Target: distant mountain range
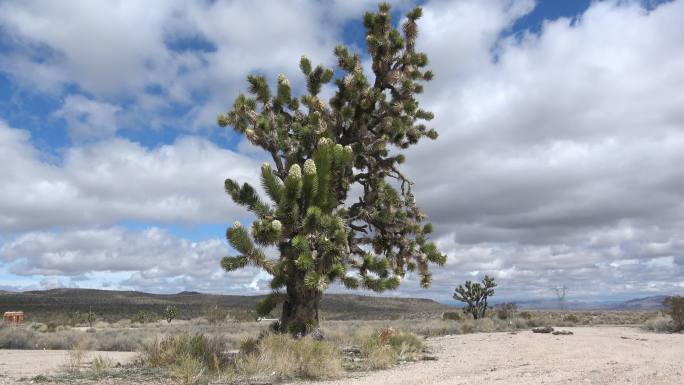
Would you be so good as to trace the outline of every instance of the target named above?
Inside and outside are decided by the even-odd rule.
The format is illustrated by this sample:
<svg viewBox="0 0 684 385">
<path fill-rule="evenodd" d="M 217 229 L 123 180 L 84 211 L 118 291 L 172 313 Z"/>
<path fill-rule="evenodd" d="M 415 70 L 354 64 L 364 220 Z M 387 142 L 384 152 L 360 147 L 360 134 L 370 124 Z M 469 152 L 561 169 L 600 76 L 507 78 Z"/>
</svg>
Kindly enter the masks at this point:
<svg viewBox="0 0 684 385">
<path fill-rule="evenodd" d="M 558 300 L 554 299 L 532 300 L 515 302 L 520 309 L 560 309 L 562 308 L 574 310 L 659 310 L 663 308 L 663 301 L 669 296 L 659 295 L 633 299 L 625 301 L 594 301 L 590 302 L 576 301 L 565 301 L 561 304 Z"/>
<path fill-rule="evenodd" d="M 217 307 L 236 312 L 248 312 L 254 310 L 256 303 L 264 296 L 247 296 L 207 294 L 186 291 L 175 294 L 155 294 L 133 291 L 121 291 L 65 288 L 39 291 L 13 292 L 0 292 L 0 313 L 11 310 L 22 310 L 31 315 L 33 320 L 49 319 L 60 314 L 69 314 L 91 310 L 106 319 L 130 318 L 140 311 L 162 314 L 166 306 L 173 305 L 177 307 L 181 318 L 191 318 L 204 315 L 210 308 Z M 329 293 L 324 296 L 321 306 L 325 319 L 368 319 L 421 318 L 427 314 L 439 315 L 451 307 L 429 299 L 384 297 Z"/>
</svg>

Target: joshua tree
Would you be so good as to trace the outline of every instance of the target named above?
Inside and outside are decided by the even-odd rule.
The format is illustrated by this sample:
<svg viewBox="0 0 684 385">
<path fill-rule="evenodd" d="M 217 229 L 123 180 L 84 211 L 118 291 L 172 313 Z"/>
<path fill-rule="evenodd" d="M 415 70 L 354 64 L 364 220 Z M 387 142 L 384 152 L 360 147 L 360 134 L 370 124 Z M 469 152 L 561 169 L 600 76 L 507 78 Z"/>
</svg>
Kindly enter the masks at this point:
<svg viewBox="0 0 684 385">
<path fill-rule="evenodd" d="M 165 308 L 164 312 L 164 316 L 167 321 L 167 323 L 171 323 L 171 321 L 177 317 L 178 313 L 177 307 L 173 305 L 169 305 Z"/>
<path fill-rule="evenodd" d="M 678 296 L 673 296 L 665 299 L 663 303 L 664 304 L 666 313 L 671 316 L 673 321 L 674 331 L 684 331 L 684 297 Z"/>
<path fill-rule="evenodd" d="M 324 292 L 334 280 L 351 289 L 360 287 L 380 292 L 396 288 L 407 271 L 417 271 L 425 288 L 430 285 L 429 263 L 444 264 L 446 257 L 427 239 L 433 228 L 423 212 L 417 207 L 412 190 L 413 184 L 397 167 L 406 159 L 401 152 L 425 137 L 435 139 L 438 133 L 421 122 L 432 119 L 433 114 L 420 108 L 415 96 L 423 90 L 422 82 L 432 79 L 432 72 L 424 70 L 428 57 L 415 49 L 418 20 L 422 12 L 419 7 L 408 13 L 401 32 L 393 27 L 389 4 L 380 4 L 378 12 L 365 14 L 366 40 L 374 76 L 371 80 L 364 75 L 361 57 L 342 46 L 335 47 L 338 71 L 319 65 L 314 67 L 304 55 L 299 64 L 306 81 L 307 94 L 293 98 L 290 82 L 282 74 L 278 77 L 276 90 L 273 94 L 265 78 L 257 75 L 248 76 L 250 96 L 238 95 L 229 113 L 218 115 L 219 126 L 230 126 L 272 157 L 273 164 L 264 163 L 261 168 L 261 183 L 271 202 L 264 202 L 252 186 L 227 179 L 224 188 L 235 202 L 248 208 L 257 217 L 250 229 L 237 222 L 227 230 L 228 242 L 239 254 L 222 258 L 221 265 L 228 272 L 251 264 L 270 273 L 272 293 L 259 303 L 256 311 L 263 316 L 282 303 L 279 331 L 303 335 L 318 327 L 319 303 Z M 337 90 L 327 103 L 319 96 L 322 86 L 333 81 Z M 277 259 L 268 258 L 261 246 L 276 245 L 280 253 Z"/>
<path fill-rule="evenodd" d="M 90 327 L 92 328 L 93 323 L 95 320 L 96 316 L 94 312 L 92 310 L 92 306 L 90 306 L 87 315 L 87 319 L 89 326 Z"/>
<path fill-rule="evenodd" d="M 564 284 L 563 286 L 553 288 L 554 291 L 558 300 L 560 309 L 565 309 L 566 305 L 565 299 L 566 297 L 567 292 L 567 288 Z"/>
<path fill-rule="evenodd" d="M 474 283 L 466 280 L 465 285 L 459 285 L 455 290 L 453 298 L 466 304 L 464 308 L 464 312 L 469 313 L 476 319 L 485 317 L 488 304 L 487 303 L 488 297 L 493 296 L 494 294 L 494 288 L 497 286 L 493 277 L 485 276 L 482 283 Z"/>
</svg>

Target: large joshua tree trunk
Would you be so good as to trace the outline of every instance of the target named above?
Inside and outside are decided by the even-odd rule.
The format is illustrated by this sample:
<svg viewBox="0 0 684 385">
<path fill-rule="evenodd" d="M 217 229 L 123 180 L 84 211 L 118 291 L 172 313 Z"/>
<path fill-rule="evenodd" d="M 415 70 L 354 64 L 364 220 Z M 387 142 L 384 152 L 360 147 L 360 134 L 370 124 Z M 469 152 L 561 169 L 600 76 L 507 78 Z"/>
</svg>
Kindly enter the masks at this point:
<svg viewBox="0 0 684 385">
<path fill-rule="evenodd" d="M 288 332 L 293 335 L 304 336 L 319 326 L 319 304 L 323 294 L 319 291 L 306 288 L 301 282 L 294 280 L 287 285 L 287 292 L 285 301 L 283 302 L 280 323 L 280 330 L 284 332 Z"/>
</svg>

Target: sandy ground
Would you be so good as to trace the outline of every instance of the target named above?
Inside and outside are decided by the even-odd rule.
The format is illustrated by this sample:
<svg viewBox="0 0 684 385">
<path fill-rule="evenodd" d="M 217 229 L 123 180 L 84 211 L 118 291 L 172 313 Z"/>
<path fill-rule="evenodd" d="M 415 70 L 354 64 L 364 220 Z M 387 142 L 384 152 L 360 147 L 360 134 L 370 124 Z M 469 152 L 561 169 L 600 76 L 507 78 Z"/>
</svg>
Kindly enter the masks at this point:
<svg viewBox="0 0 684 385">
<path fill-rule="evenodd" d="M 656 334 L 645 332 L 637 328 L 621 327 L 588 327 L 584 328 L 566 328 L 576 334 L 569 336 L 557 336 L 521 331 L 516 334 L 500 333 L 491 333 L 451 336 L 429 339 L 428 344 L 438 360 L 407 364 L 390 370 L 357 374 L 341 380 L 314 383 L 302 382 L 296 384 L 345 385 L 415 385 L 474 385 L 589 384 L 684 385 L 684 334 Z M 13 384 L 20 378 L 30 378 L 39 374 L 53 374 L 61 371 L 69 356 L 68 351 L 0 350 L 0 384 Z M 134 358 L 135 353 L 113 352 L 90 352 L 86 361 L 98 355 L 109 357 L 112 361 L 123 363 Z"/>
<path fill-rule="evenodd" d="M 65 365 L 69 362 L 69 351 L 61 350 L 8 350 L 0 349 L 0 384 L 10 384 L 21 378 L 31 378 L 40 374 L 53 374 L 64 370 Z M 110 359 L 114 364 L 118 362 L 122 364 L 134 359 L 137 353 L 131 352 L 107 352 L 94 351 L 87 352 L 82 362 L 84 365 L 88 365 L 94 357 L 101 356 Z"/>
<path fill-rule="evenodd" d="M 530 331 L 521 331 L 514 335 L 503 333 L 495 333 L 449 336 L 432 339 L 428 343 L 439 360 L 409 364 L 390 370 L 369 373 L 355 378 L 319 383 L 323 385 L 399 385 L 454 385 L 467 384 L 472 385 L 585 384 L 684 385 L 684 334 L 669 335 L 648 333 L 635 328 L 617 327 L 592 327 L 588 328 L 564 328 L 575 332 L 570 336 L 555 336 L 547 334 L 535 334 Z"/>
</svg>

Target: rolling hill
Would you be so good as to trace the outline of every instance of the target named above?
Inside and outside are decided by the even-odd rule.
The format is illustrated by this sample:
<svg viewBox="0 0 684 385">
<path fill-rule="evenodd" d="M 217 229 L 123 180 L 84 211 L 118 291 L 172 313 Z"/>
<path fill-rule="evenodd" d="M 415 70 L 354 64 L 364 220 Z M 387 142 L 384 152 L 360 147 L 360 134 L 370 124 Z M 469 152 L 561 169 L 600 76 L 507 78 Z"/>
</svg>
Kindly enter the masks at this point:
<svg viewBox="0 0 684 385">
<path fill-rule="evenodd" d="M 0 312 L 12 310 L 23 310 L 30 319 L 43 321 L 55 318 L 63 318 L 78 311 L 82 313 L 91 309 L 100 317 L 107 320 L 115 320 L 123 318 L 131 318 L 140 311 L 161 315 L 166 306 L 175 305 L 178 309 L 180 318 L 191 318 L 204 315 L 210 309 L 217 307 L 234 312 L 251 312 L 262 296 L 217 295 L 194 292 L 182 292 L 175 294 L 155 294 L 133 291 L 121 291 L 64 288 L 40 291 L 10 292 L 0 292 Z M 437 316 L 451 307 L 429 299 L 380 297 L 345 294 L 326 294 L 321 305 L 322 315 L 328 319 L 383 319 L 403 317 L 407 318 L 421 318 L 427 315 Z"/>
</svg>

